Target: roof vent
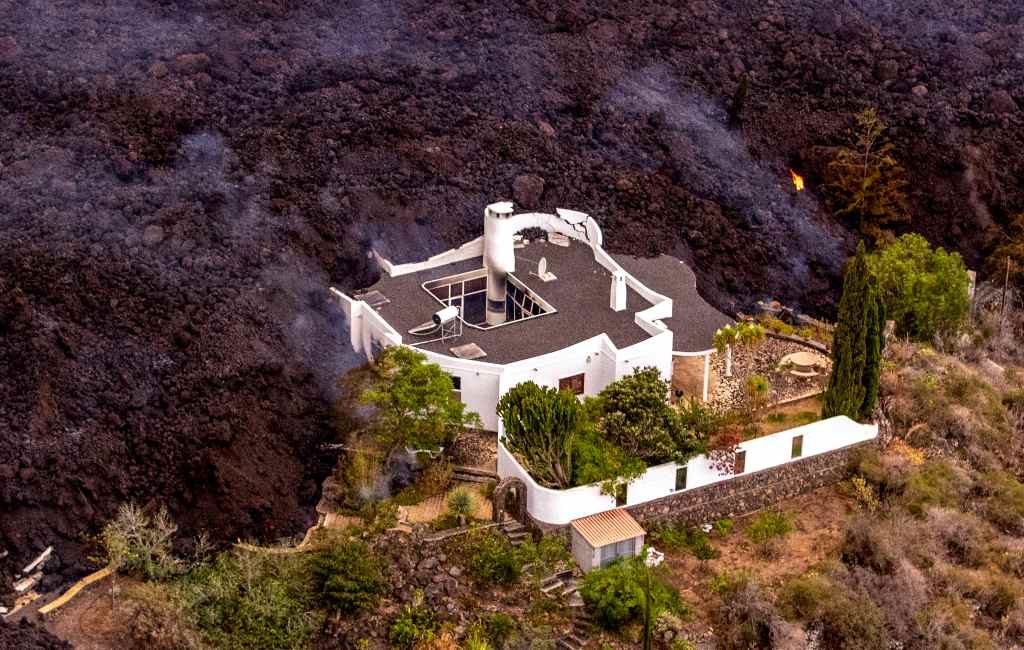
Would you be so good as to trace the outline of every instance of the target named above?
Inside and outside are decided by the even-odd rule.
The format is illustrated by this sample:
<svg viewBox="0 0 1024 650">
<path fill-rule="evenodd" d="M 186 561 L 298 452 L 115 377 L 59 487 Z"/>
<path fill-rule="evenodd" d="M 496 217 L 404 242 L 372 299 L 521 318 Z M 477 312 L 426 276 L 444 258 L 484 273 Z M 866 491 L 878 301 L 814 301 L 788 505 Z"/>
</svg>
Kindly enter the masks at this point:
<svg viewBox="0 0 1024 650">
<path fill-rule="evenodd" d="M 475 343 L 470 343 L 450 348 L 451 353 L 458 358 L 469 360 L 479 359 L 485 357 L 486 353 Z"/>
</svg>

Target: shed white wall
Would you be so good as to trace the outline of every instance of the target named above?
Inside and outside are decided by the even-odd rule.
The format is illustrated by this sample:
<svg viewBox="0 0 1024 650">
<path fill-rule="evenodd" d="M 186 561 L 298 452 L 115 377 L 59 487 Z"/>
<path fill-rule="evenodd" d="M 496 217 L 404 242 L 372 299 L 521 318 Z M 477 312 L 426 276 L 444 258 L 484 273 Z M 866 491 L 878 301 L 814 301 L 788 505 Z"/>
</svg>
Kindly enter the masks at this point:
<svg viewBox="0 0 1024 650">
<path fill-rule="evenodd" d="M 858 424 L 843 415 L 741 443 L 738 448 L 746 451 L 745 474 L 774 467 L 874 439 L 878 432 L 877 425 Z M 555 490 L 539 486 L 499 441 L 498 452 L 498 474 L 502 477 L 513 476 L 522 479 L 528 488 L 527 508 L 532 517 L 547 524 L 564 525 L 575 519 L 612 509 L 616 505 L 612 496 L 601 494 L 600 487 L 595 484 L 563 490 Z M 667 463 L 649 468 L 644 474 L 628 485 L 626 506 L 643 503 L 678 492 L 675 488 L 676 469 L 683 465 Z M 734 474 L 720 474 L 712 468 L 710 460 L 703 454 L 687 461 L 687 491 L 738 477 Z M 803 454 L 795 459 L 790 457 L 793 437 L 803 435 Z"/>
</svg>

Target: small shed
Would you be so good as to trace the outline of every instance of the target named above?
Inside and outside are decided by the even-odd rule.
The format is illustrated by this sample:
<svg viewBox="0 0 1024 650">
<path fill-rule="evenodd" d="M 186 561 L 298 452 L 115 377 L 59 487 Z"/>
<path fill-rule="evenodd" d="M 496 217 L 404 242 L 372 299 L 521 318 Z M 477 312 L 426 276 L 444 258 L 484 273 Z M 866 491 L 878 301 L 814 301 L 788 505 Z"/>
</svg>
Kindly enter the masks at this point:
<svg viewBox="0 0 1024 650">
<path fill-rule="evenodd" d="M 577 519 L 571 522 L 571 538 L 573 555 L 582 570 L 586 572 L 595 568 L 607 566 L 620 557 L 631 557 L 640 554 L 643 547 L 646 532 L 634 518 L 624 509 L 620 508 Z"/>
</svg>

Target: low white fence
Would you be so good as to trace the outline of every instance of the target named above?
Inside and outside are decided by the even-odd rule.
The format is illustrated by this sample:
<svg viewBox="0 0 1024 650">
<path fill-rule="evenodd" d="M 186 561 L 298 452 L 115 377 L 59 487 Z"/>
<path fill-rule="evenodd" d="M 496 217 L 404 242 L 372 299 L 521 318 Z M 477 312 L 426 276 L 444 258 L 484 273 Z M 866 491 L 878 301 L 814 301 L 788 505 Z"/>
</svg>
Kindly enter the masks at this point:
<svg viewBox="0 0 1024 650">
<path fill-rule="evenodd" d="M 695 456 L 686 463 L 685 489 L 676 490 L 677 470 L 685 466 L 672 462 L 648 468 L 646 472 L 628 485 L 626 505 L 631 506 L 673 494 L 729 480 L 750 473 L 779 466 L 874 439 L 878 432 L 877 425 L 860 424 L 844 416 L 839 416 L 743 442 L 737 448 L 744 453 L 745 466 L 742 474 L 718 473 L 706 455 Z M 599 485 L 594 484 L 562 490 L 551 489 L 538 485 L 499 440 L 498 451 L 498 473 L 502 478 L 513 477 L 521 479 L 527 486 L 527 507 L 531 516 L 539 522 L 555 525 L 566 525 L 574 519 L 616 508 L 615 496 L 602 494 Z M 802 435 L 801 454 L 793 458 L 793 439 Z"/>
</svg>

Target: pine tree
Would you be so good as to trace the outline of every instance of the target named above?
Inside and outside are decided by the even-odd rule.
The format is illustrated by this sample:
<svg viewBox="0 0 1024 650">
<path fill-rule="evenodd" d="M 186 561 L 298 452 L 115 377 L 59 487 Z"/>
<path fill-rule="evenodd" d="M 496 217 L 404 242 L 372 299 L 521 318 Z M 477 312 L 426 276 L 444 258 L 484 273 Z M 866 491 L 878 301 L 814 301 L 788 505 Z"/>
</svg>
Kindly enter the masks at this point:
<svg viewBox="0 0 1024 650">
<path fill-rule="evenodd" d="M 833 344 L 833 370 L 824 399 L 823 417 L 843 415 L 856 419 L 869 416 L 877 400 L 884 316 L 875 281 L 867 263 L 863 241 L 858 247 L 856 255 L 847 267 Z"/>
</svg>

